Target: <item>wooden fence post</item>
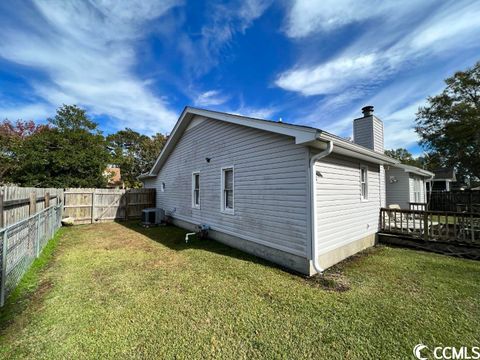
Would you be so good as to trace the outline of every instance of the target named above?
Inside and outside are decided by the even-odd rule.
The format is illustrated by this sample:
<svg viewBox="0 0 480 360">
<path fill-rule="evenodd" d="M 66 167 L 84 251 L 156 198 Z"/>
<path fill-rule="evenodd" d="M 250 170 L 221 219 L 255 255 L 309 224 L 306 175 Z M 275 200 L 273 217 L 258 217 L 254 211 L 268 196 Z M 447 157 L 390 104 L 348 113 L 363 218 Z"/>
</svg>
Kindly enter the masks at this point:
<svg viewBox="0 0 480 360">
<path fill-rule="evenodd" d="M 94 217 L 95 201 L 95 190 L 92 190 L 91 197 L 92 197 L 91 208 L 91 223 L 95 222 L 94 221 Z"/>
<path fill-rule="evenodd" d="M 47 191 L 47 193 L 45 193 L 44 200 L 45 203 L 44 206 L 45 209 L 49 207 L 50 205 L 50 195 Z"/>
<path fill-rule="evenodd" d="M 7 242 L 8 239 L 7 234 L 8 230 L 5 230 L 3 234 L 2 249 L 2 266 L 0 282 L 0 307 L 3 307 L 5 301 L 6 293 L 6 272 L 7 268 L 6 264 L 7 260 L 7 253 L 8 249 Z"/>
<path fill-rule="evenodd" d="M 35 192 L 31 192 L 30 195 L 29 200 L 30 198 L 29 207 L 29 214 L 30 216 L 35 214 L 36 212 L 36 194 Z"/>
<path fill-rule="evenodd" d="M 3 190 L 0 190 L 0 229 L 4 227 L 4 194 Z"/>
<path fill-rule="evenodd" d="M 128 190 L 125 190 L 125 221 L 129 220 L 128 219 L 129 200 L 129 194 Z"/>
</svg>

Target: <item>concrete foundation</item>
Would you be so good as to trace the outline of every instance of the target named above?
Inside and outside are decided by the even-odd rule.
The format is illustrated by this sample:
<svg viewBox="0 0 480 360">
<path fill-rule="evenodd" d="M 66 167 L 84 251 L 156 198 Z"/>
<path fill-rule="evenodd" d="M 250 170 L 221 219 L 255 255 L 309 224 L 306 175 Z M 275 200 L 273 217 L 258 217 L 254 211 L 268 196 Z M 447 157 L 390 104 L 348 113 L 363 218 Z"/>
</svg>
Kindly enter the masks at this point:
<svg viewBox="0 0 480 360">
<path fill-rule="evenodd" d="M 372 234 L 363 238 L 350 243 L 323 254 L 319 255 L 318 260 L 320 265 L 325 269 L 326 269 L 355 254 L 359 252 L 375 245 L 376 243 L 377 234 Z"/>
<path fill-rule="evenodd" d="M 258 257 L 272 262 L 280 266 L 307 276 L 311 276 L 316 274 L 312 263 L 309 259 L 266 246 L 218 231 L 210 230 L 208 233 L 209 238 Z M 322 268 L 326 269 L 359 252 L 375 245 L 377 236 L 376 234 L 372 234 L 363 238 L 323 254 L 318 257 L 319 262 Z M 177 226 L 192 231 L 196 230 L 196 225 L 186 221 L 174 218 L 173 223 Z"/>
</svg>

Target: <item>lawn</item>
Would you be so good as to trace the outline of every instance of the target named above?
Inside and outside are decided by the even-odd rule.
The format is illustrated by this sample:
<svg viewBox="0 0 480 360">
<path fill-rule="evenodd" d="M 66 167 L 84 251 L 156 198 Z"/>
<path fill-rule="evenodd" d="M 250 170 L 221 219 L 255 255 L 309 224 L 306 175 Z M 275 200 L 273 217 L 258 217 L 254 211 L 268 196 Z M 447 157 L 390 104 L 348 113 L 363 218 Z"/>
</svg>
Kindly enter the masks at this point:
<svg viewBox="0 0 480 360">
<path fill-rule="evenodd" d="M 397 248 L 379 247 L 356 256 L 327 272 L 326 277 L 306 279 L 210 240 L 193 240 L 187 245 L 184 241 L 184 231 L 175 227 L 143 229 L 135 223 L 121 224 L 111 223 L 75 227 L 64 229 L 4 308 L 0 318 L 0 358 L 58 359 L 67 358 L 115 359 L 120 358 L 321 358 L 412 358 L 412 348 L 419 343 L 431 346 L 478 346 L 480 341 L 480 262 Z"/>
</svg>

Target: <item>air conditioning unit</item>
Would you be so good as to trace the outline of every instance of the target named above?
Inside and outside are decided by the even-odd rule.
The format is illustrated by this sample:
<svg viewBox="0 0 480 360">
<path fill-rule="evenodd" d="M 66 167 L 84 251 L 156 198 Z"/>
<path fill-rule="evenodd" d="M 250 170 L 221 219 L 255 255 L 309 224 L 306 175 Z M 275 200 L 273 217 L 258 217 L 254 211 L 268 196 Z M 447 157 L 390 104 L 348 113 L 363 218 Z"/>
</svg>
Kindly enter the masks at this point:
<svg viewBox="0 0 480 360">
<path fill-rule="evenodd" d="M 142 210 L 142 215 L 141 220 L 143 225 L 147 226 L 151 226 L 160 224 L 164 222 L 165 220 L 165 212 L 163 209 L 157 208 L 147 208 Z"/>
</svg>

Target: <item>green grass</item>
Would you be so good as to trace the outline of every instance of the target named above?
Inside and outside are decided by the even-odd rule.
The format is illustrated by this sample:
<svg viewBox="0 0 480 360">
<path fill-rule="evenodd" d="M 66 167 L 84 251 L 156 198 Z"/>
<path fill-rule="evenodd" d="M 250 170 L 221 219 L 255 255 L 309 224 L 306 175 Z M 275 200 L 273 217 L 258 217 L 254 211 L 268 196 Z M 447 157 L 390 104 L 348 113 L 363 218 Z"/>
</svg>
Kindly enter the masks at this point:
<svg viewBox="0 0 480 360">
<path fill-rule="evenodd" d="M 82 226 L 64 229 L 53 254 L 46 256 L 47 266 L 36 266 L 28 280 L 1 311 L 0 358 L 56 359 L 67 358 L 115 359 L 120 358 L 296 358 L 411 358 L 412 348 L 421 342 L 429 346 L 478 346 L 480 339 L 480 263 L 433 254 L 397 248 L 379 247 L 356 256 L 329 271 L 324 278 L 307 279 L 287 272 L 263 261 L 209 240 L 192 240 L 188 245 L 184 243 L 184 231 L 174 227 L 143 229 L 133 223 L 125 225 L 112 223 Z"/>
</svg>

